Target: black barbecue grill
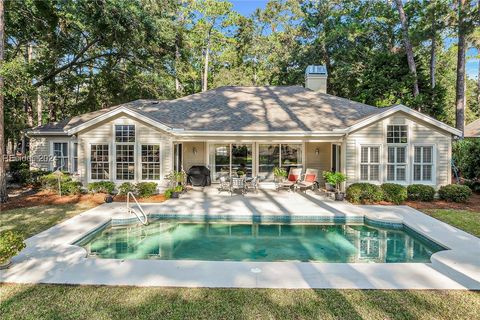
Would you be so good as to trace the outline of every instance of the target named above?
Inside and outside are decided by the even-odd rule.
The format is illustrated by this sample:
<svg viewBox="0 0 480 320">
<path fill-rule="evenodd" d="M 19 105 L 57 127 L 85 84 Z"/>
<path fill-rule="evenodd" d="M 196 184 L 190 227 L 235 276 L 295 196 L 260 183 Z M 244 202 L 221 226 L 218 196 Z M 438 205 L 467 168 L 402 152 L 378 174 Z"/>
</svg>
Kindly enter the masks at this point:
<svg viewBox="0 0 480 320">
<path fill-rule="evenodd" d="M 211 184 L 210 171 L 207 167 L 198 165 L 195 165 L 190 168 L 187 173 L 187 182 L 192 185 L 195 186 L 210 186 Z"/>
</svg>

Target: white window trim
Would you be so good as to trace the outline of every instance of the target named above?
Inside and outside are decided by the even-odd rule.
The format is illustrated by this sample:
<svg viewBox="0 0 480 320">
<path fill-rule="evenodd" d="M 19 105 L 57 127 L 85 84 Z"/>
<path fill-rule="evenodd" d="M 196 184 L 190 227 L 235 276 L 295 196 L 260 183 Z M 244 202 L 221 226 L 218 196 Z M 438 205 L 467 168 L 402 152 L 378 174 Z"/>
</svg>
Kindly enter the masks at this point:
<svg viewBox="0 0 480 320">
<path fill-rule="evenodd" d="M 110 181 L 112 181 L 117 184 L 120 184 L 124 182 L 129 182 L 134 183 L 141 180 L 139 179 L 138 152 L 138 125 L 134 122 L 128 120 L 120 119 L 116 119 L 118 120 L 113 122 L 111 127 L 112 137 L 112 146 L 113 144 L 112 153 L 113 161 L 111 162 L 113 165 Z M 119 145 L 134 145 L 134 178 L 130 180 L 117 179 L 117 159 L 116 161 L 117 147 Z M 135 132 L 135 142 L 116 142 L 115 129 L 116 125 L 133 125 Z"/>
<path fill-rule="evenodd" d="M 386 144 L 386 149 L 385 147 L 386 152 L 385 159 L 385 174 L 384 178 L 385 183 L 394 183 L 404 185 L 408 185 L 411 179 L 410 178 L 410 155 L 409 144 L 407 143 L 400 144 L 398 143 L 393 144 Z M 392 163 L 388 162 L 388 147 L 392 147 L 396 148 L 401 147 L 405 148 L 405 162 L 404 164 L 398 163 Z M 397 180 L 397 175 L 395 170 L 395 179 L 393 180 L 388 180 L 388 166 L 390 165 L 395 165 L 395 167 L 398 165 L 405 165 L 405 180 Z M 395 161 L 396 159 L 396 151 L 395 153 Z"/>
<path fill-rule="evenodd" d="M 411 171 L 410 169 L 411 175 L 411 183 L 414 184 L 421 184 L 435 186 L 437 185 L 437 161 L 438 163 L 437 154 L 437 146 L 436 144 L 428 143 L 415 143 L 411 144 Z M 415 147 L 432 147 L 432 178 L 430 181 L 420 180 L 414 180 L 414 171 L 413 173 L 415 162 L 414 155 L 415 151 Z"/>
<path fill-rule="evenodd" d="M 138 158 L 139 168 L 138 173 L 139 175 L 138 180 L 146 182 L 158 182 L 162 180 L 163 180 L 162 159 L 162 145 L 159 143 L 140 143 L 139 146 Z M 148 146 L 146 145 L 153 146 L 158 146 L 159 148 L 159 169 L 160 171 L 158 180 L 147 179 L 143 179 L 142 168 L 143 163 L 142 158 L 142 146 L 145 146 L 143 145 Z M 183 156 L 183 151 L 182 154 Z"/>
<path fill-rule="evenodd" d="M 71 151 L 72 147 L 71 146 L 72 144 L 70 140 L 52 140 L 50 143 L 50 154 L 52 158 L 49 164 L 49 171 L 53 171 L 55 164 L 54 144 L 57 143 L 66 143 L 67 145 L 67 162 L 68 162 L 67 166 L 67 170 L 70 174 L 72 171 L 73 165 L 71 159 L 72 161 L 72 156 Z"/>
<path fill-rule="evenodd" d="M 382 184 L 381 183 L 382 180 L 383 182 L 383 172 L 384 170 L 382 160 L 383 149 L 384 149 L 382 144 L 358 144 L 357 152 L 359 156 L 358 161 L 357 171 L 358 173 L 357 181 L 364 183 Z M 374 147 L 378 147 L 379 149 L 379 160 L 378 164 L 379 168 L 378 180 L 363 180 L 361 177 L 361 167 L 362 163 L 361 154 L 362 147 L 367 147 L 369 148 Z M 378 163 L 370 163 L 369 161 L 368 165 L 375 165 Z M 370 161 L 370 151 L 368 155 Z"/>
<path fill-rule="evenodd" d="M 90 143 L 88 149 L 88 154 L 87 158 L 90 160 L 88 160 L 87 171 L 88 180 L 89 182 L 108 181 L 112 181 L 112 145 L 108 142 L 96 142 L 94 143 Z M 109 178 L 107 179 L 93 179 L 91 174 L 92 160 L 91 155 L 91 151 L 92 145 L 107 145 L 109 149 L 108 148 L 109 162 L 108 160 L 109 168 Z"/>
</svg>

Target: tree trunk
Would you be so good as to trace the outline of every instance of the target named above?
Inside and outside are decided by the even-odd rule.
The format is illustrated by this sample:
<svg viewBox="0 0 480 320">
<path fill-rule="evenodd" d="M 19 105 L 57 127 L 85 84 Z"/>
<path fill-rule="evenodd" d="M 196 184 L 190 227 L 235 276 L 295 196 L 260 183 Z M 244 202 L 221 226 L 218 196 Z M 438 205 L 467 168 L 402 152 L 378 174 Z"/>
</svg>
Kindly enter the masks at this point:
<svg viewBox="0 0 480 320">
<path fill-rule="evenodd" d="M 414 58 L 413 48 L 410 41 L 409 36 L 409 32 L 407 20 L 406 15 L 404 11 L 402 0 L 395 0 L 400 19 L 402 29 L 404 45 L 405 47 L 409 69 L 414 81 L 413 86 L 413 94 L 416 98 L 419 94 L 418 80 L 417 75 L 416 66 Z"/>
<path fill-rule="evenodd" d="M 436 65 L 436 27 L 435 22 L 436 24 L 435 18 L 435 14 L 433 11 L 432 15 L 431 36 L 430 61 L 430 71 L 431 89 L 434 89 L 436 85 L 435 73 Z"/>
<path fill-rule="evenodd" d="M 466 52 L 465 25 L 464 27 L 464 10 L 465 0 L 458 0 L 458 46 L 457 65 L 456 88 L 456 128 L 464 133 L 465 119 L 465 74 Z"/>
<path fill-rule="evenodd" d="M 480 46 L 477 48 L 479 56 L 477 75 L 477 109 L 480 114 Z"/>
<path fill-rule="evenodd" d="M 37 125 L 40 126 L 42 125 L 43 100 L 42 101 L 41 90 L 40 88 L 37 88 Z"/>
<path fill-rule="evenodd" d="M 206 43 L 204 56 L 204 68 L 202 82 L 202 92 L 207 91 L 208 89 L 208 71 L 209 61 L 210 47 L 211 35 L 213 27 L 214 24 L 212 22 L 212 26 L 208 29 Z"/>
<path fill-rule="evenodd" d="M 208 74 L 209 58 L 210 40 L 208 37 L 205 50 L 204 65 L 203 75 L 202 86 L 202 92 L 207 91 L 208 89 Z"/>
<path fill-rule="evenodd" d="M 8 194 L 6 188 L 5 160 L 4 132 L 4 97 L 3 93 L 4 87 L 4 81 L 3 76 L 0 75 L 0 202 L 3 203 L 8 200 Z M 0 0 L 0 64 L 3 64 L 4 56 L 4 0 Z"/>
</svg>

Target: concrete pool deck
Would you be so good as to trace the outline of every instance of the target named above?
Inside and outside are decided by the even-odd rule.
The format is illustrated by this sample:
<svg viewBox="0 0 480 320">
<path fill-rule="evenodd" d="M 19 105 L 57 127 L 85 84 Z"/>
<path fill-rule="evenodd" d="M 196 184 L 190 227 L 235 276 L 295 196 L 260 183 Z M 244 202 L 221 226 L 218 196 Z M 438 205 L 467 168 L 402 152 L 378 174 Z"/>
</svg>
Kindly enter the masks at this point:
<svg viewBox="0 0 480 320">
<path fill-rule="evenodd" d="M 435 253 L 431 258 L 431 263 L 327 263 L 305 262 L 241 262 L 219 261 L 125 260 L 87 258 L 85 249 L 72 244 L 93 230 L 114 219 L 131 218 L 126 216 L 124 203 L 104 204 L 74 217 L 28 239 L 26 249 L 13 259 L 14 265 L 9 269 L 0 271 L 0 282 L 157 286 L 190 287 L 281 288 L 389 289 L 480 289 L 480 239 L 406 206 L 354 206 L 345 202 L 336 202 L 313 193 L 302 194 L 284 191 L 259 190 L 258 194 L 237 195 L 221 194 L 211 188 L 206 190 L 192 190 L 181 199 L 173 199 L 161 204 L 141 204 L 148 214 L 171 214 L 187 217 L 223 216 L 232 219 L 236 216 L 287 216 L 293 218 L 309 216 L 336 217 L 365 217 L 377 221 L 403 223 L 428 238 L 448 248 L 448 250 Z"/>
</svg>

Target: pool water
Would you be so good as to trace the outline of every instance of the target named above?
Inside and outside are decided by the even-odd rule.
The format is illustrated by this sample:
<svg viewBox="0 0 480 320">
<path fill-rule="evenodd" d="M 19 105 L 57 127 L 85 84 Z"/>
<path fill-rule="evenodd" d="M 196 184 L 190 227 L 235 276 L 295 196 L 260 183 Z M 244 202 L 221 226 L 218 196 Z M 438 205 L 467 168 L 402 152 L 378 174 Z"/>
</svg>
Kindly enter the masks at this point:
<svg viewBox="0 0 480 320">
<path fill-rule="evenodd" d="M 101 258 L 128 259 L 194 260 L 221 261 L 306 261 L 354 263 L 359 262 L 386 263 L 417 262 L 429 262 L 432 254 L 443 249 L 437 245 L 429 242 L 409 231 L 401 229 L 386 229 L 363 225 L 336 224 L 332 225 L 310 224 L 221 223 L 201 223 L 170 221 L 155 221 L 147 226 L 134 225 L 119 227 L 107 227 L 101 230 L 80 244 L 86 249 L 89 255 Z"/>
</svg>

